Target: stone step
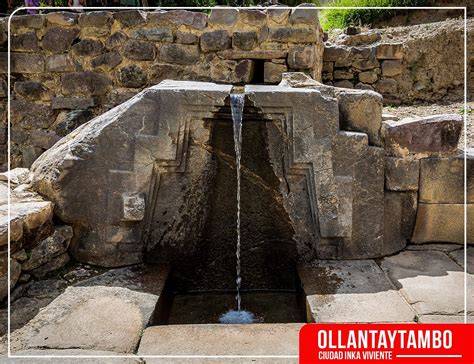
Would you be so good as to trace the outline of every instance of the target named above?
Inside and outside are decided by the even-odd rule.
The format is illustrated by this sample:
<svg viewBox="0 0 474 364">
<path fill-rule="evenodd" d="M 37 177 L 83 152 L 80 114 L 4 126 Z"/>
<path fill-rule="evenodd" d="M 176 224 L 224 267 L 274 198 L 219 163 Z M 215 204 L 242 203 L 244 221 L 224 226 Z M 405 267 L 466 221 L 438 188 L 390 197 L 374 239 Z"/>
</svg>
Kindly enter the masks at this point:
<svg viewBox="0 0 474 364">
<path fill-rule="evenodd" d="M 111 270 L 103 274 L 80 283 L 81 286 L 71 286 L 37 314 L 34 318 L 21 328 L 12 333 L 12 353 L 38 351 L 47 355 L 50 350 L 66 351 L 71 350 L 88 350 L 113 352 L 118 355 L 125 354 L 133 354 L 138 346 L 142 332 L 150 322 L 156 306 L 165 284 L 169 271 L 166 267 L 145 267 L 137 266 Z"/>
<path fill-rule="evenodd" d="M 410 306 L 402 297 L 377 264 L 372 260 L 334 261 L 321 260 L 309 265 L 299 267 L 299 274 L 306 297 L 308 321 L 319 323 L 363 323 L 376 322 L 380 323 L 389 322 L 415 322 L 415 313 Z"/>
<path fill-rule="evenodd" d="M 153 326 L 146 329 L 142 337 L 138 350 L 137 356 L 153 355 L 168 356 L 178 355 L 183 356 L 213 356 L 217 355 L 234 356 L 238 355 L 253 356 L 292 356 L 296 358 L 288 358 L 297 362 L 299 329 L 305 324 L 299 323 L 289 323 L 285 324 L 234 324 L 174 325 Z M 163 362 L 169 362 L 168 359 L 163 358 Z"/>
</svg>

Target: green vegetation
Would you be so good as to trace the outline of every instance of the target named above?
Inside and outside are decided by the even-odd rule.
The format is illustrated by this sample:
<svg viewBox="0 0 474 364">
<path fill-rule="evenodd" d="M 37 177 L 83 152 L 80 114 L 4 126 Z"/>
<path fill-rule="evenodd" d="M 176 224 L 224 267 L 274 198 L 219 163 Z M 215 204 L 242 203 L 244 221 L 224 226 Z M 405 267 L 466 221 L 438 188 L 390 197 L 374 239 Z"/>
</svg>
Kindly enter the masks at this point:
<svg viewBox="0 0 474 364">
<path fill-rule="evenodd" d="M 460 107 L 457 112 L 459 114 L 463 116 L 466 111 L 466 115 L 470 115 L 474 113 L 474 110 L 469 106 L 468 105 L 466 109 L 463 108 L 465 107 Z"/>
<path fill-rule="evenodd" d="M 321 13 L 321 24 L 324 30 L 336 28 L 343 28 L 349 26 L 355 26 L 370 25 L 376 22 L 388 19 L 394 16 L 408 13 L 410 9 L 404 10 L 390 9 L 390 7 L 426 6 L 430 4 L 430 0 L 334 0 L 325 6 L 334 7 L 387 7 L 387 9 L 335 9 L 323 10 Z"/>
</svg>

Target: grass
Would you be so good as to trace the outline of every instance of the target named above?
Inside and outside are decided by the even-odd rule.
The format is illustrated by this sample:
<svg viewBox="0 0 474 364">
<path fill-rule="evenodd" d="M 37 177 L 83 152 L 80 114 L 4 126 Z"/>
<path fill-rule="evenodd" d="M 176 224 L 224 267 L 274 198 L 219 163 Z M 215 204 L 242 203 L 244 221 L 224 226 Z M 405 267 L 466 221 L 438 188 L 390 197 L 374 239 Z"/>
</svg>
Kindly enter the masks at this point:
<svg viewBox="0 0 474 364">
<path fill-rule="evenodd" d="M 474 110 L 470 107 L 468 106 L 466 109 L 466 115 L 470 115 L 474 114 Z M 463 116 L 465 111 L 464 107 L 460 107 L 458 110 L 458 114 L 462 115 Z"/>
<path fill-rule="evenodd" d="M 410 9 L 404 10 L 389 9 L 392 7 L 428 6 L 431 1 L 428 0 L 334 0 L 325 6 L 334 7 L 385 7 L 388 9 L 327 9 L 322 11 L 320 21 L 324 30 L 328 30 L 336 28 L 342 28 L 350 26 L 369 26 L 376 22 L 388 19 L 394 16 L 407 13 Z"/>
</svg>

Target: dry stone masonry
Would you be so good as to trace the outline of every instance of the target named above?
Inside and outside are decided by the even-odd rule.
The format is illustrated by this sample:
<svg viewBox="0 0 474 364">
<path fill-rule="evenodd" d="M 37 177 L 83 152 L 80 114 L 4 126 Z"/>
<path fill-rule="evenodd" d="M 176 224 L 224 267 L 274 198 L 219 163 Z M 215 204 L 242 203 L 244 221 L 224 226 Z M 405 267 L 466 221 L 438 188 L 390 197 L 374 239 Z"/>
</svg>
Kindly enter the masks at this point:
<svg viewBox="0 0 474 364">
<path fill-rule="evenodd" d="M 324 83 L 338 87 L 375 90 L 384 96 L 384 103 L 395 105 L 417 101 L 438 101 L 451 98 L 464 99 L 464 20 L 450 20 L 443 22 L 395 28 L 387 35 L 383 29 L 366 31 L 355 34 L 342 34 L 325 43 L 322 77 Z M 474 84 L 472 68 L 472 44 L 474 44 L 474 22 L 469 18 L 467 22 L 468 46 L 468 97 L 474 97 L 471 91 Z"/>
<path fill-rule="evenodd" d="M 12 119 L 12 167 L 21 166 L 29 167 L 36 158 L 63 136 L 81 124 L 128 99 L 145 87 L 154 85 L 165 79 L 195 80 L 237 84 L 248 83 L 279 83 L 283 72 L 294 70 L 307 72 L 315 79 L 320 80 L 323 49 L 322 32 L 317 19 L 317 10 L 285 9 L 275 7 L 265 10 L 214 9 L 210 14 L 181 10 L 146 12 L 135 10 L 115 12 L 98 11 L 81 14 L 62 12 L 30 16 L 15 16 L 12 20 L 12 37 L 11 41 L 13 86 Z M 7 70 L 7 26 L 5 18 L 0 25 L 0 36 L 2 51 L 0 55 L 0 71 L 3 80 L 0 95 L 4 101 L 6 96 L 5 77 Z M 0 156 L 6 155 L 6 147 L 2 138 Z M 1 129 L 1 137 L 5 138 L 5 130 Z"/>
<path fill-rule="evenodd" d="M 25 284 L 34 279 L 41 279 L 50 273 L 64 266 L 69 260 L 68 248 L 73 234 L 72 227 L 65 225 L 54 225 L 53 220 L 53 203 L 44 199 L 30 189 L 31 185 L 31 172 L 27 169 L 19 168 L 0 175 L 0 294 L 0 302 L 7 296 L 8 229 L 10 226 L 10 245 L 11 261 L 10 282 L 12 289 L 18 284 Z M 11 185 L 10 216 L 8 216 L 8 179 Z"/>
<path fill-rule="evenodd" d="M 317 10 L 297 9 L 292 11 L 275 7 L 265 10 L 214 9 L 210 14 L 180 10 L 148 12 L 129 10 L 118 12 L 93 12 L 81 14 L 62 12 L 31 16 L 16 16 L 12 21 L 12 147 L 12 167 L 30 167 L 34 160 L 63 136 L 85 122 L 130 98 L 145 87 L 154 85 L 165 79 L 206 81 L 234 84 L 279 84 L 282 72 L 303 71 L 316 80 L 338 87 L 374 90 L 383 95 L 385 104 L 411 103 L 416 100 L 435 101 L 448 97 L 463 97 L 463 21 L 455 20 L 397 30 L 393 40 L 376 30 L 349 35 L 345 34 L 323 44 L 323 34 L 317 20 Z M 4 18 L 0 23 L 0 113 L 6 116 L 7 26 Z M 473 22 L 468 20 L 468 91 L 472 89 L 472 50 Z M 6 125 L 0 127 L 0 169 L 6 170 Z M 36 117 L 29 112 L 34 107 Z"/>
</svg>

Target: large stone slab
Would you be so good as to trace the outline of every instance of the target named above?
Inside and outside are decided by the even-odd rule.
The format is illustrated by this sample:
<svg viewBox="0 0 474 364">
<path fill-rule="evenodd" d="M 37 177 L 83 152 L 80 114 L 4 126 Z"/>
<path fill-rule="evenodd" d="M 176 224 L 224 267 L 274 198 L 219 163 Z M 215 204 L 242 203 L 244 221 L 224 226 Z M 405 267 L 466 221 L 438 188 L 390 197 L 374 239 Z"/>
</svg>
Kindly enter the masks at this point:
<svg viewBox="0 0 474 364">
<path fill-rule="evenodd" d="M 32 320 L 22 328 L 14 332 L 12 336 L 12 352 L 24 350 L 39 349 L 62 349 L 101 350 L 122 353 L 133 353 L 140 339 L 143 330 L 148 324 L 158 299 L 156 295 L 132 291 L 124 288 L 99 286 L 95 287 L 70 287 L 43 310 Z"/>
<path fill-rule="evenodd" d="M 414 322 L 415 313 L 401 296 L 397 290 L 387 279 L 384 273 L 373 260 L 359 260 L 357 261 L 318 261 L 309 266 L 299 267 L 299 272 L 306 298 L 308 321 L 319 323 L 335 322 L 340 323 L 392 322 Z"/>
<path fill-rule="evenodd" d="M 382 130 L 385 141 L 385 147 L 388 153 L 393 156 L 402 157 L 412 156 L 418 158 L 422 158 L 456 153 L 459 139 L 463 125 L 463 117 L 457 114 L 447 114 L 403 119 L 399 121 L 384 121 Z"/>
<path fill-rule="evenodd" d="M 419 203 L 414 231 L 411 241 L 415 243 L 434 242 L 448 242 L 464 244 L 464 216 L 465 204 L 437 204 Z M 474 226 L 472 218 L 474 215 L 474 204 L 467 204 L 467 244 L 474 244 Z"/>
<path fill-rule="evenodd" d="M 35 194 L 30 193 L 30 195 L 24 196 L 12 193 L 10 208 L 10 215 L 8 215 L 8 205 L 6 204 L 0 206 L 0 246 L 8 243 L 7 242 L 8 225 L 10 222 L 10 237 L 11 241 L 17 241 L 21 239 L 24 231 L 31 231 L 41 226 L 52 218 L 53 212 L 53 203 L 43 200 L 42 198 Z"/>
<path fill-rule="evenodd" d="M 420 172 L 419 161 L 415 159 L 401 158 L 386 157 L 385 162 L 385 188 L 390 191 L 417 191 L 419 187 L 419 176 Z"/>
<path fill-rule="evenodd" d="M 420 202 L 446 204 L 463 204 L 465 188 L 464 183 L 464 156 L 449 158 L 429 158 L 420 160 L 420 187 L 419 196 Z M 466 159 L 467 165 L 466 185 L 467 193 L 467 203 L 474 203 L 474 155 Z"/>
<path fill-rule="evenodd" d="M 108 351 L 73 349 L 60 350 L 50 349 L 43 350 L 38 349 L 34 350 L 25 350 L 14 353 L 12 358 L 10 359 L 13 364 L 27 364 L 32 362 L 33 359 L 35 363 L 69 364 L 139 364 L 144 362 L 139 357 L 133 358 L 135 357 L 120 358 L 121 353 Z M 36 358 L 14 358 L 14 356 L 33 356 Z M 87 358 L 87 356 L 99 356 L 99 358 Z M 41 358 L 41 356 L 53 356 L 55 357 Z M 113 358 L 107 358 L 103 356 L 116 356 Z M 82 356 L 77 358 L 73 356 Z"/>
<path fill-rule="evenodd" d="M 459 315 L 463 313 L 464 307 L 464 274 L 463 269 L 445 254 L 437 251 L 405 251 L 399 254 L 383 259 L 381 266 L 395 285 L 400 288 L 400 292 L 413 307 L 419 315 Z M 474 297 L 471 289 L 468 293 L 468 312 L 472 312 L 474 308 Z M 471 274 L 467 276 L 467 286 L 471 288 L 474 284 L 474 278 Z"/>
<path fill-rule="evenodd" d="M 76 237 L 71 243 L 71 253 L 80 260 L 105 266 L 121 266 L 142 261 L 144 235 L 149 223 L 148 217 L 133 221 L 124 220 L 128 208 L 124 202 L 130 196 L 137 196 L 146 203 L 143 207 L 148 215 L 159 197 L 159 219 L 155 231 L 157 239 L 150 239 L 150 250 L 158 243 L 171 248 L 182 249 L 179 241 L 188 243 L 196 241 L 204 215 L 203 211 L 207 194 L 203 192 L 209 178 L 202 178 L 212 167 L 211 154 L 201 146 L 209 145 L 210 129 L 204 127 L 203 119 L 211 117 L 224 103 L 230 92 L 231 86 L 194 82 L 164 81 L 160 85 L 149 88 L 124 103 L 75 130 L 38 159 L 33 167 L 35 188 L 57 204 L 57 215 L 64 221 L 68 221 L 87 228 L 75 230 Z"/>
<path fill-rule="evenodd" d="M 137 355 L 256 355 L 282 355 L 289 356 L 298 355 L 299 331 L 303 324 L 247 324 L 243 325 L 219 324 L 208 324 L 206 325 L 182 325 L 156 326 L 147 328 L 142 337 Z"/>
<path fill-rule="evenodd" d="M 281 189 L 285 195 L 288 188 L 283 182 L 288 180 L 290 195 L 286 202 L 290 211 L 297 207 L 298 212 L 290 213 L 296 232 L 297 239 L 305 242 L 312 241 L 320 258 L 334 259 L 345 258 L 349 259 L 375 257 L 387 254 L 390 249 L 386 249 L 383 242 L 384 188 L 383 167 L 384 163 L 383 149 L 369 146 L 367 135 L 360 133 L 339 131 L 340 93 L 334 88 L 323 85 L 299 73 L 284 74 L 282 83 L 278 86 L 247 86 L 246 90 L 251 101 L 263 110 L 268 119 L 275 121 L 277 130 L 284 130 L 289 135 L 271 135 L 270 153 L 276 167 L 275 172 L 282 182 Z M 315 184 L 309 189 L 316 199 L 308 205 L 307 189 L 294 175 L 310 167 L 310 174 L 305 173 L 310 184 Z M 281 162 L 281 156 L 286 152 L 289 156 L 285 166 L 277 167 Z M 318 227 L 310 216 L 317 216 Z M 303 105 L 313 105 L 311 110 Z M 284 112 L 284 118 L 277 115 Z M 318 109 L 318 117 L 313 111 Z"/>
<path fill-rule="evenodd" d="M 411 237 L 415 221 L 417 209 L 417 196 L 416 192 L 387 192 L 385 193 L 384 218 L 384 246 L 392 252 L 400 251 L 404 248 Z"/>
<path fill-rule="evenodd" d="M 471 274 L 474 274 L 474 247 L 467 247 L 467 251 L 464 249 L 455 250 L 448 253 L 451 258 L 458 264 L 462 267 L 464 268 L 464 262 L 465 256 L 466 254 L 467 266 L 467 272 Z"/>
<path fill-rule="evenodd" d="M 343 89 L 336 92 L 337 98 L 339 102 L 340 122 L 340 126 L 341 130 L 345 130 L 361 132 L 368 134 L 370 145 L 381 146 L 382 105 L 382 98 L 380 94 L 372 91 Z"/>
</svg>

